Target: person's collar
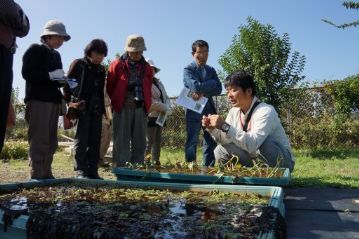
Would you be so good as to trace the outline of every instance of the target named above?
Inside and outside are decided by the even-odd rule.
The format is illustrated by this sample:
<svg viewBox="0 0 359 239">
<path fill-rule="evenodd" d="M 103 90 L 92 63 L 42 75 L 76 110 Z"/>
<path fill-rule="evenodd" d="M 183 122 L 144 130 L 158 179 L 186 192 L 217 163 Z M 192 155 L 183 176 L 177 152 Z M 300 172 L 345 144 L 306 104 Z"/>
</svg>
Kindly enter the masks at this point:
<svg viewBox="0 0 359 239">
<path fill-rule="evenodd" d="M 92 63 L 90 58 L 88 56 L 84 56 L 83 59 L 83 61 L 89 69 L 94 70 L 98 72 L 104 71 L 103 70 L 102 64 L 96 64 Z"/>
<path fill-rule="evenodd" d="M 93 67 L 97 67 L 98 65 L 102 65 L 100 64 L 96 64 L 92 63 L 91 59 L 87 56 L 86 55 L 83 59 L 87 64 Z"/>
<path fill-rule="evenodd" d="M 83 58 L 84 62 L 85 62 L 89 64 L 92 64 L 91 59 L 90 61 L 89 57 L 86 56 Z"/>
<path fill-rule="evenodd" d="M 126 51 L 125 53 L 120 56 L 120 59 L 124 61 L 125 59 L 126 61 L 128 57 L 129 59 L 128 54 Z"/>
<path fill-rule="evenodd" d="M 245 114 L 241 109 L 241 112 L 244 113 L 244 115 L 248 115 L 248 114 L 252 108 L 255 102 L 259 100 L 255 95 L 252 99 L 252 101 L 250 105 L 250 106 L 246 112 Z"/>
<path fill-rule="evenodd" d="M 198 65 L 196 61 L 194 61 L 195 66 L 198 68 L 201 68 L 199 69 L 205 68 L 206 64 L 204 65 Z"/>
<path fill-rule="evenodd" d="M 133 65 L 140 64 L 145 64 L 146 62 L 144 57 L 142 56 L 141 55 L 141 59 L 137 61 L 132 60 L 128 54 L 125 56 L 129 64 Z"/>
<path fill-rule="evenodd" d="M 53 48 L 49 47 L 49 46 L 46 42 L 42 42 L 44 43 L 42 44 L 50 50 L 55 50 Z"/>
</svg>

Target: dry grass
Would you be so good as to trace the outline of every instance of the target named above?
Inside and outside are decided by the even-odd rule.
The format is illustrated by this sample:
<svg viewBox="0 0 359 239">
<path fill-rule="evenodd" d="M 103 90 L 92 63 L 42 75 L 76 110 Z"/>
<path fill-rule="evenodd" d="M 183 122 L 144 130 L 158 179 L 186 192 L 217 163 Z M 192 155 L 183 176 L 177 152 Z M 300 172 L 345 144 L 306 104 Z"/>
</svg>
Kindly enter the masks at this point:
<svg viewBox="0 0 359 239">
<path fill-rule="evenodd" d="M 354 149 L 346 150 L 335 149 L 335 150 L 299 151 L 295 151 L 296 161 L 295 169 L 292 174 L 291 187 L 329 187 L 352 188 L 359 188 L 359 151 Z M 6 162 L 0 160 L 0 183 L 16 182 L 29 180 L 29 169 L 28 162 L 23 160 L 13 160 Z M 54 161 L 52 167 L 55 178 L 63 178 L 74 177 L 73 162 L 68 153 L 64 151 L 60 151 L 55 154 Z M 183 150 L 171 150 L 163 148 L 161 154 L 161 163 L 172 162 L 184 162 L 184 156 Z M 117 179 L 111 172 L 111 168 L 99 168 L 99 175 L 105 179 Z M 201 163 L 201 151 L 199 150 L 197 157 L 199 163 Z"/>
<path fill-rule="evenodd" d="M 29 175 L 30 169 L 28 165 L 28 161 L 20 160 L 12 160 L 5 162 L 0 160 L 0 183 L 20 182 L 29 181 Z M 75 176 L 73 168 L 73 162 L 69 154 L 68 154 L 63 151 L 60 151 L 55 154 L 54 161 L 52 165 L 53 173 L 56 178 L 67 178 Z M 115 179 L 115 176 L 111 172 L 111 168 L 107 167 L 108 168 L 100 167 L 99 172 L 100 176 L 106 179 Z"/>
</svg>

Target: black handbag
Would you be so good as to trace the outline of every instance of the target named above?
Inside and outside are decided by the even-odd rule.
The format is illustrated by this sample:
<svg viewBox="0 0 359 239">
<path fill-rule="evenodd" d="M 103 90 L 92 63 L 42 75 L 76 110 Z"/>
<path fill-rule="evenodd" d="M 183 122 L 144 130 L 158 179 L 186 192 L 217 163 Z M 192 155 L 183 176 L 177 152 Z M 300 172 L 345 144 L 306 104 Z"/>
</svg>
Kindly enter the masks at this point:
<svg viewBox="0 0 359 239">
<path fill-rule="evenodd" d="M 83 100 L 76 102 L 71 102 L 69 103 L 67 112 L 66 117 L 69 119 L 78 119 L 84 112 L 86 108 L 86 102 Z"/>
</svg>

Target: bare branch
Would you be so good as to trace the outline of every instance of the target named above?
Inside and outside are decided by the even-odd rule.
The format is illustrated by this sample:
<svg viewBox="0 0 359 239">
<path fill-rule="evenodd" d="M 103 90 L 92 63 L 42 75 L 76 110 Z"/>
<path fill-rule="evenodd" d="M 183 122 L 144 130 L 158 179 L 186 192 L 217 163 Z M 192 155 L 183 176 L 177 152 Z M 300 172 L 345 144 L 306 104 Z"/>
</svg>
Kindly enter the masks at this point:
<svg viewBox="0 0 359 239">
<path fill-rule="evenodd" d="M 331 25 L 338 28 L 344 29 L 350 27 L 355 27 L 359 25 L 359 20 L 349 23 L 346 23 L 339 25 L 336 24 L 331 21 L 324 19 L 322 19 L 322 21 Z"/>
</svg>

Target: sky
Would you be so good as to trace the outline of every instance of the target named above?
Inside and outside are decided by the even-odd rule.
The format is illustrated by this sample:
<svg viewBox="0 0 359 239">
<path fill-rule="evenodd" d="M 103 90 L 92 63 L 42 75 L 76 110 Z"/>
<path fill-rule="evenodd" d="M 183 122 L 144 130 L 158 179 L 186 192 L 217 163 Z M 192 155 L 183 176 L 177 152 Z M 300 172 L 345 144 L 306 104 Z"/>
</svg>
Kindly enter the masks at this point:
<svg viewBox="0 0 359 239">
<path fill-rule="evenodd" d="M 56 19 L 63 22 L 71 39 L 58 49 L 61 55 L 65 73 L 73 60 L 82 57 L 84 48 L 92 39 L 100 38 L 106 41 L 109 50 L 107 59 L 113 60 L 117 52 L 122 54 L 128 34 L 138 34 L 144 37 L 147 49 L 144 53 L 144 57 L 151 58 L 161 70 L 157 75 L 164 84 L 169 96 L 178 96 L 183 86 L 183 68 L 193 60 L 191 53 L 191 46 L 194 41 L 200 39 L 206 40 L 209 44 L 209 57 L 207 63 L 219 71 L 221 67 L 218 62 L 219 57 L 225 53 L 232 41 L 233 36 L 239 33 L 239 26 L 247 24 L 247 18 L 251 16 L 262 24 L 271 24 L 278 34 L 289 33 L 292 51 L 298 51 L 307 58 L 304 73 L 307 82 L 321 82 L 325 80 L 335 80 L 359 73 L 358 57 L 359 53 L 359 28 L 338 29 L 320 20 L 324 18 L 331 20 L 339 24 L 358 20 L 359 12 L 355 10 L 347 10 L 341 5 L 343 1 L 337 0 L 181 0 L 59 0 L 15 0 L 23 9 L 29 18 L 31 27 L 28 36 L 16 40 L 19 47 L 14 57 L 14 88 L 18 87 L 20 92 L 20 98 L 24 98 L 25 82 L 21 75 L 22 57 L 27 48 L 34 43 L 39 43 L 41 33 L 47 20 Z"/>
</svg>

